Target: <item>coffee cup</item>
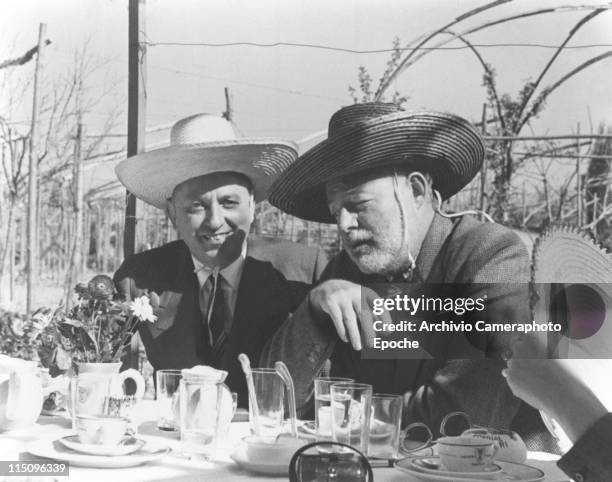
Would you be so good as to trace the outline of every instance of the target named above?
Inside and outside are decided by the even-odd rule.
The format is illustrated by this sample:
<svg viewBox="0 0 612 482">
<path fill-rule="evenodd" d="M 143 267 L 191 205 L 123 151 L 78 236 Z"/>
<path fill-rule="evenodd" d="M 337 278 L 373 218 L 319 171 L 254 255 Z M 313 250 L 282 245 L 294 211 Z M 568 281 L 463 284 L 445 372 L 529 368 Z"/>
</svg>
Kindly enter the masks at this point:
<svg viewBox="0 0 612 482">
<path fill-rule="evenodd" d="M 476 427 L 465 431 L 460 435 L 474 438 L 487 440 L 496 444 L 499 448 L 496 458 L 496 460 L 517 463 L 521 463 L 525 462 L 527 455 L 527 449 L 525 444 L 521 437 L 516 432 L 501 430 L 493 428 Z"/>
<path fill-rule="evenodd" d="M 103 445 L 118 445 L 125 437 L 129 422 L 128 419 L 121 417 L 76 415 L 75 420 L 75 429 L 80 442 L 84 444 Z"/>
<path fill-rule="evenodd" d="M 438 452 L 440 460 L 446 469 L 450 471 L 463 472 L 483 472 L 489 470 L 497 454 L 499 448 L 495 443 L 489 440 L 482 439 L 465 436 L 458 436 L 454 437 L 443 437 L 437 440 Z"/>
</svg>

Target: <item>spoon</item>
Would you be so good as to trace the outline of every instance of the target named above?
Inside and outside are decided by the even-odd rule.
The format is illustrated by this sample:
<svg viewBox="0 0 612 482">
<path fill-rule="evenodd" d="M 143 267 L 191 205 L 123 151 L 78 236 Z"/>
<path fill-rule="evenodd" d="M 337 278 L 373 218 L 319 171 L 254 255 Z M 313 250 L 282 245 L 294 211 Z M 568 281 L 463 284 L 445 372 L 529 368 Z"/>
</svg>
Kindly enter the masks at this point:
<svg viewBox="0 0 612 482">
<path fill-rule="evenodd" d="M 281 361 L 277 361 L 275 364 L 275 369 L 287 387 L 289 395 L 289 407 L 291 426 L 292 437 L 296 438 L 298 437 L 297 428 L 297 416 L 296 412 L 295 389 L 292 377 L 285 363 Z"/>
<path fill-rule="evenodd" d="M 258 437 L 262 434 L 259 416 L 259 412 L 252 374 L 250 361 L 247 355 L 242 353 L 237 357 L 241 365 L 246 378 L 249 397 L 249 401 L 253 415 L 253 418 L 255 433 Z"/>
</svg>

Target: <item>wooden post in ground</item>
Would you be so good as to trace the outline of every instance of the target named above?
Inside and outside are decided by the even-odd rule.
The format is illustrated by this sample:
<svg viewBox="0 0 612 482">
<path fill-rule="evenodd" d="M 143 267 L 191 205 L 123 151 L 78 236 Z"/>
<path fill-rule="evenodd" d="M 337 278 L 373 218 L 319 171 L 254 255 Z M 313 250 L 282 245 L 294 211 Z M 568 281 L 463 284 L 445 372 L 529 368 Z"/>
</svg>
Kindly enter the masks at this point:
<svg viewBox="0 0 612 482">
<path fill-rule="evenodd" d="M 33 298 L 36 282 L 38 278 L 38 253 L 37 218 L 38 196 L 38 121 L 39 87 L 40 79 L 42 73 L 43 55 L 45 46 L 44 39 L 46 31 L 46 24 L 42 23 L 39 26 L 38 50 L 34 76 L 32 111 L 29 160 L 27 236 L 27 277 L 26 312 L 28 316 L 32 310 Z"/>
<path fill-rule="evenodd" d="M 129 22 L 128 97 L 128 125 L 127 156 L 132 156 L 144 151 L 145 147 L 145 122 L 146 100 L 145 84 L 146 80 L 145 9 L 145 0 L 129 0 Z M 125 225 L 124 236 L 124 257 L 132 255 L 135 250 L 136 218 L 136 199 L 129 191 L 126 195 Z"/>
<path fill-rule="evenodd" d="M 577 224 L 579 228 L 582 226 L 582 189 L 580 173 L 580 159 L 578 156 L 576 159 L 576 177 L 577 183 L 576 187 L 577 191 Z M 579 156 L 580 154 L 580 124 L 578 122 L 576 136 L 577 134 L 576 145 L 576 155 Z"/>
<path fill-rule="evenodd" d="M 65 292 L 65 303 L 66 309 L 70 308 L 74 284 L 79 281 L 83 238 L 83 199 L 82 150 L 83 128 L 79 111 L 75 144 L 75 150 L 73 172 L 73 184 L 74 192 L 73 209 L 74 221 L 72 237 L 70 260 L 66 272 L 67 272 Z"/>
</svg>

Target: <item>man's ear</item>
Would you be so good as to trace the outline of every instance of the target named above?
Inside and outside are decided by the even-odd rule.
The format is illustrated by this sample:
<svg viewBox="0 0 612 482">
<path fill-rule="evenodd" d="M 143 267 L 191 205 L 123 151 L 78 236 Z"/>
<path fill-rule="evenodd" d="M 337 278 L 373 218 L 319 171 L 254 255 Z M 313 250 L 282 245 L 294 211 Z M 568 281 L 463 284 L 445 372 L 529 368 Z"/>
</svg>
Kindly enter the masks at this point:
<svg viewBox="0 0 612 482">
<path fill-rule="evenodd" d="M 412 190 L 413 195 L 416 203 L 418 207 L 421 207 L 425 201 L 427 197 L 428 187 L 427 181 L 424 176 L 424 175 L 419 172 L 412 172 L 408 177 L 408 181 Z"/>
<path fill-rule="evenodd" d="M 173 226 L 176 230 L 176 221 L 175 223 L 176 215 L 176 208 L 175 206 L 172 198 L 168 198 L 166 202 L 166 208 L 165 210 L 168 217 L 170 219 Z"/>
</svg>

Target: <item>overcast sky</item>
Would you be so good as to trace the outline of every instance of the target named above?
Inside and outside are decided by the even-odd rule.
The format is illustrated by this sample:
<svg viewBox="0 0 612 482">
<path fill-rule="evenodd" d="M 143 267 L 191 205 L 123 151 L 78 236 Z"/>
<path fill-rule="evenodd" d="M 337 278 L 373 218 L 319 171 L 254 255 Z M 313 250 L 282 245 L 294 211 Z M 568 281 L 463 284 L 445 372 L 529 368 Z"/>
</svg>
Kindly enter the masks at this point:
<svg viewBox="0 0 612 482">
<path fill-rule="evenodd" d="M 363 64 L 377 81 L 390 53 L 357 54 L 309 47 L 201 46 L 156 46 L 148 47 L 147 86 L 147 125 L 154 126 L 169 123 L 196 112 L 223 112 L 225 105 L 223 87 L 231 89 L 236 122 L 245 136 L 279 136 L 298 140 L 326 127 L 330 115 L 340 107 L 351 103 L 347 86 L 357 84 L 357 67 Z M 152 42 L 215 43 L 251 42 L 256 43 L 290 42 L 358 50 L 389 49 L 396 35 L 404 44 L 447 23 L 464 12 L 487 3 L 482 0 L 361 0 L 357 1 L 301 0 L 256 1 L 250 0 L 146 0 L 146 36 Z M 21 54 L 36 43 L 39 22 L 46 22 L 48 36 L 53 42 L 46 53 L 46 76 L 53 77 L 66 70 L 76 49 L 88 38 L 92 57 L 107 64 L 88 82 L 93 93 L 114 87 L 106 102 L 85 116 L 91 133 L 112 106 L 119 105 L 127 112 L 127 0 L 3 0 L 0 4 L 0 60 Z M 473 54 L 467 50 L 434 51 L 401 75 L 393 87 L 408 97 L 407 108 L 446 110 L 478 121 L 483 104 L 482 69 Z M 593 123 L 612 122 L 612 57 L 577 75 L 552 95 L 543 114 L 533 124 L 534 133 L 571 133 L 579 122 L 583 133 L 589 130 L 589 108 Z M 543 45 L 559 45 L 575 23 L 589 12 L 570 11 L 532 17 L 494 27 L 468 37 L 476 45 L 531 43 Z M 521 46 L 478 47 L 484 58 L 497 70 L 499 90 L 514 95 L 525 81 L 534 79 L 554 51 L 549 48 Z M 546 86 L 587 59 L 612 49 L 612 11 L 605 12 L 584 26 L 572 40 L 570 46 L 605 45 L 564 51 L 543 82 Z M 454 29 L 458 32 L 496 18 L 549 6 L 595 4 L 600 2 L 518 0 L 473 17 Z M 20 68 L 24 75 L 32 75 L 34 62 Z M 27 121 L 31 107 L 27 105 L 20 120 Z M 116 129 L 125 132 L 124 119 Z M 447 45 L 460 48 L 459 40 Z"/>
</svg>

